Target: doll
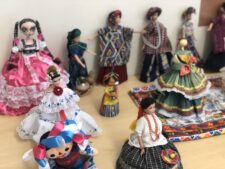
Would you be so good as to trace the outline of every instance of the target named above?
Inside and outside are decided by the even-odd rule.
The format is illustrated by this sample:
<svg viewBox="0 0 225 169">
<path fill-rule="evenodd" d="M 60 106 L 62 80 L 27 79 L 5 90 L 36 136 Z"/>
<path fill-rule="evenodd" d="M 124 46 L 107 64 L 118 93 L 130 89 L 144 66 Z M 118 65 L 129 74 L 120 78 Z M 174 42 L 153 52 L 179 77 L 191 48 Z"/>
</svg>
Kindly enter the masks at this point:
<svg viewBox="0 0 225 169">
<path fill-rule="evenodd" d="M 116 116 L 119 112 L 119 105 L 118 92 L 118 88 L 117 86 L 118 82 L 118 78 L 119 78 L 117 74 L 113 72 L 110 73 L 104 76 L 103 83 L 104 81 L 105 87 L 104 96 L 103 96 L 101 105 L 100 110 L 100 114 L 106 117 L 112 117 Z"/>
<path fill-rule="evenodd" d="M 85 91 L 89 89 L 89 83 L 87 83 L 88 76 L 87 66 L 85 60 L 83 56 L 85 51 L 92 55 L 97 55 L 93 52 L 88 50 L 87 48 L 87 44 L 82 42 L 80 42 L 81 31 L 78 29 L 73 29 L 72 31 L 68 33 L 67 40 L 68 40 L 67 47 L 69 55 L 69 69 L 70 79 L 69 88 L 71 88 L 73 90 L 77 89 L 82 91 L 84 90 Z M 85 86 L 84 88 L 79 87 L 82 83 L 86 85 Z M 91 85 L 94 82 L 90 82 Z"/>
<path fill-rule="evenodd" d="M 204 68 L 211 71 L 224 71 L 225 69 L 225 2 L 224 2 L 219 9 L 219 15 L 215 18 L 212 21 L 209 26 L 208 31 L 211 31 L 212 33 L 213 50 L 211 54 L 207 59 L 205 63 Z"/>
<path fill-rule="evenodd" d="M 181 34 L 182 39 L 187 39 L 188 43 L 187 48 L 187 50 L 190 50 L 194 56 L 198 58 L 199 60 L 200 58 L 200 57 L 196 48 L 195 45 L 194 40 L 195 42 L 194 30 L 194 26 L 192 22 L 191 23 L 192 15 L 193 14 L 197 13 L 196 12 L 195 8 L 191 7 L 188 7 L 184 12 L 182 15 L 183 22 Z"/>
<path fill-rule="evenodd" d="M 160 75 L 164 73 L 166 69 L 170 67 L 172 57 L 171 53 L 172 49 L 170 41 L 167 35 L 167 31 L 163 24 L 157 21 L 157 20 L 160 15 L 162 11 L 159 7 L 151 7 L 147 13 L 147 19 L 149 23 L 144 29 L 145 32 L 143 36 L 143 40 L 144 44 L 143 49 L 144 58 L 143 65 L 140 77 L 140 80 L 144 82 L 149 82 L 153 81 Z"/>
<path fill-rule="evenodd" d="M 134 30 L 120 25 L 122 14 L 120 10 L 116 10 L 112 12 L 111 12 L 108 17 L 108 25 L 104 28 L 100 29 L 98 32 L 99 43 L 100 53 L 100 61 L 99 59 L 100 68 L 97 80 L 98 83 L 103 84 L 103 79 L 105 75 L 113 71 L 119 75 L 119 83 L 121 83 L 127 80 L 127 71 L 126 64 L 128 63 L 130 54 L 131 42 Z"/>
<path fill-rule="evenodd" d="M 204 97 L 209 93 L 209 89 L 211 84 L 207 79 L 202 69 L 195 66 L 197 59 L 193 55 L 191 51 L 183 50 L 188 44 L 187 39 L 181 39 L 180 42 L 181 49 L 176 52 L 174 59 L 174 64 L 169 68 L 167 72 L 159 77 L 155 81 L 156 88 L 160 92 L 156 102 L 157 102 L 158 113 L 168 118 L 178 118 L 182 120 L 187 120 L 195 122 L 200 120 L 202 115 L 204 115 L 203 110 L 204 101 Z"/>
<path fill-rule="evenodd" d="M 68 83 L 68 76 L 67 72 L 54 63 L 52 56 L 48 49 L 40 28 L 39 22 L 32 19 L 27 18 L 16 23 L 15 27 L 13 45 L 12 52 L 9 61 L 6 62 L 3 68 L 2 73 L 0 76 L 0 113 L 6 115 L 14 115 L 12 116 L 23 114 L 28 112 L 30 108 L 31 108 L 39 103 L 43 95 L 49 84 L 47 81 L 47 70 L 50 65 L 54 65 L 60 70 L 64 83 Z M 18 34 L 18 28 L 20 29 L 24 37 L 21 39 L 19 39 Z M 33 37 L 37 29 L 38 34 L 36 39 Z"/>
<path fill-rule="evenodd" d="M 160 120 L 155 113 L 155 100 L 151 98 L 146 98 L 141 101 L 138 116 L 134 133 L 130 135 L 129 140 L 125 142 L 123 146 L 119 157 L 116 164 L 116 169 L 126 169 L 130 168 L 135 169 L 183 169 L 181 161 L 180 156 L 174 144 L 166 139 L 162 133 L 162 124 Z"/>
<path fill-rule="evenodd" d="M 90 136 L 86 135 L 83 131 L 78 129 L 76 121 L 66 119 L 65 121 L 61 121 L 56 123 L 50 132 L 47 132 L 42 135 L 40 139 L 39 144 L 34 147 L 32 151 L 28 151 L 23 157 L 24 161 L 28 159 L 32 152 L 34 158 L 38 164 L 40 169 L 97 169 L 95 164 L 93 160 L 93 156 L 98 152 L 91 146 L 88 140 Z"/>
<path fill-rule="evenodd" d="M 54 66 L 50 66 L 48 70 L 48 74 L 50 83 L 51 84 L 45 93 L 39 105 L 31 109 L 25 118 L 17 128 L 17 132 L 19 136 L 23 139 L 32 139 L 37 143 L 40 137 L 40 133 L 46 132 L 51 129 L 51 128 L 56 122 L 60 120 L 60 115 L 62 111 L 65 113 L 68 119 L 75 120 L 82 130 L 91 135 L 94 136 L 98 135 L 102 130 L 98 126 L 93 118 L 88 113 L 81 111 L 77 103 L 80 99 L 76 93 L 70 89 L 65 86 L 67 85 L 62 85 L 61 80 L 62 82 L 61 76 Z"/>
</svg>

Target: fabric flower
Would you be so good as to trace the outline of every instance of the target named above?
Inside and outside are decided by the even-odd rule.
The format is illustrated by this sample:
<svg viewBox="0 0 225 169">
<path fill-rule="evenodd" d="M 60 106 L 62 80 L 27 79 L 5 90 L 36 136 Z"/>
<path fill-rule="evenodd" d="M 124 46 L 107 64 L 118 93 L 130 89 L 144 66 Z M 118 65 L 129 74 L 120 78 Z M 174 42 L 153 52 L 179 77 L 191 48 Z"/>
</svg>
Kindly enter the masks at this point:
<svg viewBox="0 0 225 169">
<path fill-rule="evenodd" d="M 190 69 L 189 65 L 183 65 L 180 70 L 180 75 L 183 76 L 184 76 L 190 73 L 191 69 Z"/>
<path fill-rule="evenodd" d="M 54 87 L 53 93 L 57 96 L 58 96 L 62 95 L 63 91 L 64 90 L 60 87 L 56 86 L 57 87 Z"/>
</svg>

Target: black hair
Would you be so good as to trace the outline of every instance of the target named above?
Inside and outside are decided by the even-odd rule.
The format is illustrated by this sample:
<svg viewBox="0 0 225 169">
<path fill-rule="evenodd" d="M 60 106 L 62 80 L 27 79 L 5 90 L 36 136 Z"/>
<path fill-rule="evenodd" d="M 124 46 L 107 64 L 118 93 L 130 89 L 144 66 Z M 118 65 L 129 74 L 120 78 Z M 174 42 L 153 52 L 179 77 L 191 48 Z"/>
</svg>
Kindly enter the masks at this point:
<svg viewBox="0 0 225 169">
<path fill-rule="evenodd" d="M 155 103 L 155 99 L 151 97 L 149 97 L 142 99 L 142 101 L 140 103 L 141 108 L 144 109 L 148 108 L 149 106 Z"/>
<path fill-rule="evenodd" d="M 14 29 L 14 39 L 18 37 L 18 30 L 19 22 L 16 22 Z"/>
<path fill-rule="evenodd" d="M 182 19 L 185 19 L 186 16 L 191 14 L 196 13 L 196 9 L 193 7 L 189 7 L 183 12 L 182 17 Z"/>
<path fill-rule="evenodd" d="M 39 21 L 36 20 L 35 22 L 38 34 L 41 34 L 42 33 Z"/>
<path fill-rule="evenodd" d="M 36 26 L 36 23 L 33 19 L 29 18 L 24 18 L 26 19 L 22 19 L 19 24 L 20 30 L 22 26 L 22 25 L 27 22 L 31 22 L 35 24 Z"/>
<path fill-rule="evenodd" d="M 46 139 L 49 135 L 50 131 L 49 131 L 45 133 L 40 137 L 40 139 L 39 143 L 41 143 L 42 140 Z M 49 148 L 46 148 L 47 151 Z"/>
<path fill-rule="evenodd" d="M 67 39 L 67 49 L 69 52 L 69 46 L 74 43 L 73 40 L 74 38 L 80 36 L 81 35 L 81 31 L 78 29 L 73 29 L 72 31 L 68 32 Z M 69 56 L 70 58 L 70 53 Z"/>
</svg>

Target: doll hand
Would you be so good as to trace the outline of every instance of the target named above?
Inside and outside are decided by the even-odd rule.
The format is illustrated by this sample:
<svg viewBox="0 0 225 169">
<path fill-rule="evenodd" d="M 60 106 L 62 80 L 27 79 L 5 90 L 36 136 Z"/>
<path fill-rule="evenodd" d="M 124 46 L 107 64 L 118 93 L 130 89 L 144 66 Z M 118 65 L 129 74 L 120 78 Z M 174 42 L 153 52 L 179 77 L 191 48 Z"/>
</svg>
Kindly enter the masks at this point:
<svg viewBox="0 0 225 169">
<path fill-rule="evenodd" d="M 99 152 L 97 149 L 93 148 L 93 155 L 97 155 Z"/>
<path fill-rule="evenodd" d="M 19 48 L 17 46 L 13 46 L 15 47 L 12 47 L 12 52 L 14 53 L 18 53 L 19 52 Z"/>
<path fill-rule="evenodd" d="M 40 42 L 39 46 L 40 44 L 40 48 L 44 49 L 47 45 L 45 41 L 40 41 Z"/>
<path fill-rule="evenodd" d="M 145 153 L 145 149 L 143 148 L 141 148 L 141 156 Z"/>
<path fill-rule="evenodd" d="M 82 64 L 82 67 L 85 68 L 86 68 L 85 64 Z"/>
</svg>

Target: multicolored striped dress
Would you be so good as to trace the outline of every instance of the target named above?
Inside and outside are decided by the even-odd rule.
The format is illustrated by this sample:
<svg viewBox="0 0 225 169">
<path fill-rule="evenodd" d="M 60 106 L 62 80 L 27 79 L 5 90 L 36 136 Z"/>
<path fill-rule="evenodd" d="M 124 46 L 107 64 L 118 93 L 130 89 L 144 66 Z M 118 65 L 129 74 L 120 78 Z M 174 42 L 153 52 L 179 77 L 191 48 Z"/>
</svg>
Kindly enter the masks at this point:
<svg viewBox="0 0 225 169">
<path fill-rule="evenodd" d="M 160 94 L 157 99 L 157 106 L 159 110 L 159 114 L 170 118 L 179 116 L 186 118 L 191 117 L 189 118 L 194 118 L 203 112 L 202 110 L 204 103 L 204 96 L 206 96 L 211 85 L 209 81 L 207 81 L 206 77 L 202 69 L 196 67 L 194 63 L 197 61 L 190 51 L 184 51 L 178 51 L 175 56 L 176 61 L 167 72 L 155 80 L 156 87 Z"/>
</svg>

